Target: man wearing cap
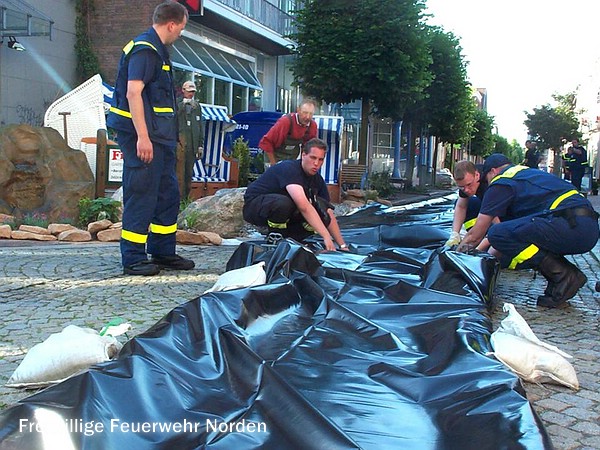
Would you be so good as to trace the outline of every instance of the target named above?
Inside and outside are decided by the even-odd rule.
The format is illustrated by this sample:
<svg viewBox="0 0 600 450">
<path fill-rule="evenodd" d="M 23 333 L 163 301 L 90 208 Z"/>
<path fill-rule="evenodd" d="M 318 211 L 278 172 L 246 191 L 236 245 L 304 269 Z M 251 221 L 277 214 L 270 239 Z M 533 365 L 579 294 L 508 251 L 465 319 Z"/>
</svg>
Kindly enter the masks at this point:
<svg viewBox="0 0 600 450">
<path fill-rule="evenodd" d="M 201 158 L 204 148 L 204 124 L 202 118 L 202 107 L 194 98 L 196 91 L 196 87 L 194 81 L 185 81 L 182 86 L 182 91 L 183 99 L 178 105 L 178 110 L 179 142 L 184 149 L 184 187 L 183 198 L 187 198 L 190 192 L 193 173 L 193 167 L 197 159 Z"/>
<path fill-rule="evenodd" d="M 489 156 L 484 163 L 482 175 L 487 179 L 488 185 L 476 224 L 467 234 L 459 246 L 457 251 L 468 251 L 476 246 L 486 234 L 493 248 L 493 254 L 498 257 L 503 268 L 518 269 L 537 269 L 549 281 L 544 294 L 538 297 L 537 305 L 553 308 L 561 307 L 568 299 L 572 298 L 588 279 L 578 268 L 567 260 L 564 255 L 585 253 L 593 248 L 599 238 L 598 216 L 587 199 L 570 184 L 551 174 L 524 166 L 514 165 L 505 155 L 497 153 Z M 500 218 L 500 223 L 491 226 L 492 220 L 496 216 Z"/>
</svg>

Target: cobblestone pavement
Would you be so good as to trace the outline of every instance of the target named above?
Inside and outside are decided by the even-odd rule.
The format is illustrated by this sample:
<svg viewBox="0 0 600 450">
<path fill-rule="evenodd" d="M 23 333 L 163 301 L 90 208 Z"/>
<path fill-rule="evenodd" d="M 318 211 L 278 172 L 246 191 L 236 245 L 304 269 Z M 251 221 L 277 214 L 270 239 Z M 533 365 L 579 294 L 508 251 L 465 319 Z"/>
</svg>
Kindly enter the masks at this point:
<svg viewBox="0 0 600 450">
<path fill-rule="evenodd" d="M 0 329 L 0 410 L 33 392 L 6 388 L 5 384 L 29 348 L 70 324 L 99 329 L 114 317 L 122 317 L 135 327 L 128 337 L 144 331 L 177 305 L 200 295 L 215 282 L 236 247 L 180 246 L 177 252 L 196 261 L 196 268 L 188 272 L 163 272 L 157 277 L 131 277 L 122 275 L 118 245 L 97 243 L 81 244 L 11 244 L 0 240 L 0 314 L 3 318 L 3 325 Z M 497 282 L 498 307 L 493 314 L 494 330 L 505 315 L 501 308 L 503 302 L 512 302 L 539 338 L 555 345 L 574 356 L 572 362 L 582 387 L 576 392 L 560 385 L 523 383 L 529 399 L 540 416 L 556 448 L 562 449 L 600 449 L 600 294 L 595 292 L 595 282 L 600 279 L 600 245 L 591 252 L 570 258 L 588 275 L 588 282 L 565 309 L 555 310 L 536 307 L 536 298 L 544 291 L 545 283 L 541 275 L 535 277 L 532 271 L 502 271 Z M 594 205 L 600 212 L 600 198 L 591 196 Z"/>
</svg>

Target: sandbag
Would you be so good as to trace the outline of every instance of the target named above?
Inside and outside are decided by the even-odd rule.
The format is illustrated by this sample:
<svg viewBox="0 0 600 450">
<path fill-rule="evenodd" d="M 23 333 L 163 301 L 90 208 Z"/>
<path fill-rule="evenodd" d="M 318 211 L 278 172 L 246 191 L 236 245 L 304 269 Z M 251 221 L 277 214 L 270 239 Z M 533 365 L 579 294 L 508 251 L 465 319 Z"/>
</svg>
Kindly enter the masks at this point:
<svg viewBox="0 0 600 450">
<path fill-rule="evenodd" d="M 579 384 L 575 370 L 566 358 L 570 358 L 571 356 L 555 347 L 542 341 L 537 338 L 525 320 L 516 310 L 512 304 L 506 303 L 503 307 L 504 311 L 508 312 L 508 316 L 501 322 L 500 327 L 491 336 L 491 343 L 494 350 L 494 356 L 500 361 L 523 379 L 535 383 L 552 382 L 564 385 L 575 390 L 579 390 Z"/>
<path fill-rule="evenodd" d="M 266 283 L 266 273 L 264 269 L 265 263 L 266 262 L 262 261 L 258 263 L 247 267 L 231 270 L 221 274 L 213 286 L 209 289 L 204 292 L 206 293 L 231 290 L 234 289 L 247 287 L 264 284 Z"/>
<path fill-rule="evenodd" d="M 92 329 L 69 325 L 59 333 L 52 334 L 44 341 L 31 348 L 6 384 L 7 387 L 24 388 L 37 388 L 60 382 L 73 375 L 95 364 L 107 361 L 115 357 L 123 346 L 112 336 L 100 336 L 98 332 Z"/>
</svg>

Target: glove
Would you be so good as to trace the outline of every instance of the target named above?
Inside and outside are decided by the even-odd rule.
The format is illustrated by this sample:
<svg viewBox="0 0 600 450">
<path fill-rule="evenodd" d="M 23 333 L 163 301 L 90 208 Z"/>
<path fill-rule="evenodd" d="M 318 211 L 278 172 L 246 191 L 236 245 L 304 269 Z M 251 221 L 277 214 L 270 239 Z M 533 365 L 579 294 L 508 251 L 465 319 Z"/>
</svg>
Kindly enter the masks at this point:
<svg viewBox="0 0 600 450">
<path fill-rule="evenodd" d="M 445 246 L 450 247 L 460 244 L 461 240 L 461 237 L 459 233 L 455 231 L 452 231 L 450 237 L 445 244 Z"/>
</svg>

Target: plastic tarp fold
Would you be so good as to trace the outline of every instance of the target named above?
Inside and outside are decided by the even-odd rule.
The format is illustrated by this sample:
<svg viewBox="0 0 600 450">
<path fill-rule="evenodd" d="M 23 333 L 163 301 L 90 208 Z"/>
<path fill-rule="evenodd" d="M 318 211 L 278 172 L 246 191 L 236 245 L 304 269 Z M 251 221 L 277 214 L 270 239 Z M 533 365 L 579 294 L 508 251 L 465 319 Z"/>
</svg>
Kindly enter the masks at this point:
<svg viewBox="0 0 600 450">
<path fill-rule="evenodd" d="M 401 218 L 395 225 L 388 215 L 379 226 L 371 214 L 363 210 L 343 232 L 351 252 L 323 252 L 317 238 L 306 247 L 287 239 L 274 248 L 255 242 L 242 243 L 227 264 L 228 271 L 264 260 L 268 284 L 207 294 L 178 306 L 150 329 L 127 342 L 116 360 L 108 362 L 30 397 L 0 414 L 0 448 L 163 449 L 525 449 L 553 447 L 518 378 L 490 355 L 492 294 L 499 268 L 497 261 L 487 254 L 460 254 L 441 247 L 448 235 L 447 221 L 417 220 L 414 227 Z M 102 430 L 86 433 L 83 428 L 95 424 Z M 40 427 L 40 431 L 29 429 L 30 423 Z M 432 211 L 423 206 L 423 215 Z"/>
</svg>

